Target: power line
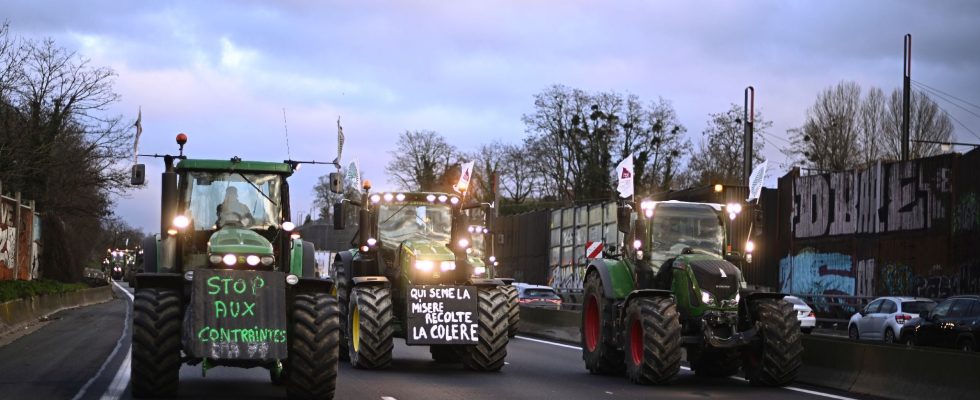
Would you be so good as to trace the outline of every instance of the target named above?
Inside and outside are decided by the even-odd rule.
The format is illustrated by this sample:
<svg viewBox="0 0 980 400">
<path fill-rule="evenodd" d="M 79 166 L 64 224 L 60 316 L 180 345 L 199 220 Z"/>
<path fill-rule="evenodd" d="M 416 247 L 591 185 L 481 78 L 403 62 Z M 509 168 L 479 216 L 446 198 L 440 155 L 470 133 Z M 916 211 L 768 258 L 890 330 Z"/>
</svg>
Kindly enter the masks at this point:
<svg viewBox="0 0 980 400">
<path fill-rule="evenodd" d="M 946 110 L 939 106 L 945 114 L 971 134 L 978 139 L 980 139 L 980 136 Z M 946 101 L 962 109 L 975 116 L 980 117 L 979 115 L 943 97 L 941 94 L 934 92 L 929 88 L 923 86 L 922 88 L 926 91 L 935 95 L 941 99 Z"/>
<path fill-rule="evenodd" d="M 980 118 L 980 114 L 970 110 L 952 101 L 945 97 L 941 92 L 935 91 L 935 89 L 931 89 L 925 86 L 919 86 L 919 88 L 927 92 L 932 94 L 945 101 L 979 118 Z"/>
<path fill-rule="evenodd" d="M 968 101 L 962 99 L 933 87 L 929 86 L 924 83 L 914 80 L 912 82 L 925 87 L 946 95 L 962 102 L 978 109 L 980 109 L 980 106 L 979 106 Z"/>
</svg>

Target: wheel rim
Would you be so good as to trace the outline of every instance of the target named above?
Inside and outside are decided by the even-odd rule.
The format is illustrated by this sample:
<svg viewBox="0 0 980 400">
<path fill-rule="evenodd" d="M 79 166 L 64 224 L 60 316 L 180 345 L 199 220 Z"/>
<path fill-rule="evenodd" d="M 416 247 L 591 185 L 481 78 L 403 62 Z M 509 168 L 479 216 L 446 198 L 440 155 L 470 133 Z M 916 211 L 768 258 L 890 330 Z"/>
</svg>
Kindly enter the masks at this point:
<svg viewBox="0 0 980 400">
<path fill-rule="evenodd" d="M 639 320 L 634 320 L 631 325 L 630 343 L 631 347 L 631 354 L 634 365 L 642 365 L 643 361 L 643 330 Z"/>
<path fill-rule="evenodd" d="M 599 333 L 600 329 L 598 300 L 597 300 L 596 296 L 590 296 L 586 302 L 584 330 L 585 341 L 587 350 L 591 352 L 596 350 L 598 343 Z"/>
<path fill-rule="evenodd" d="M 856 340 L 858 339 L 858 333 L 856 327 L 854 327 L 852 326 L 849 331 L 849 335 L 851 339 Z"/>
<path fill-rule="evenodd" d="M 351 334 L 352 340 L 352 344 L 354 352 L 359 352 L 359 338 L 360 334 L 359 319 L 359 311 L 358 307 L 354 307 L 352 311 Z"/>
<path fill-rule="evenodd" d="M 885 339 L 884 339 L 886 343 L 893 343 L 894 341 L 894 334 L 889 330 L 888 329 L 885 333 Z"/>
</svg>

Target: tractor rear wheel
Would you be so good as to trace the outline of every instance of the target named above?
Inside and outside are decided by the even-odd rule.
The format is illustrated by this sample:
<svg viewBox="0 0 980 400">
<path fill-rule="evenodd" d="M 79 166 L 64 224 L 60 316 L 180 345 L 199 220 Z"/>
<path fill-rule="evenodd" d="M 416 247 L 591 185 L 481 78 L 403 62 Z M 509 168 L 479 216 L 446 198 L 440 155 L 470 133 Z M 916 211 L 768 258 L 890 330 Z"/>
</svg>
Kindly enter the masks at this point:
<svg viewBox="0 0 980 400">
<path fill-rule="evenodd" d="M 507 298 L 508 308 L 508 337 L 515 337 L 518 332 L 518 326 L 520 319 L 520 314 L 518 292 L 516 287 L 510 285 L 500 286 Z"/>
<path fill-rule="evenodd" d="M 745 351 L 745 360 L 744 365 L 747 379 L 755 386 L 783 386 L 793 382 L 802 363 L 802 336 L 794 307 L 783 299 L 761 299 L 753 302 L 754 316 L 759 325 L 759 333 L 761 341 Z"/>
<path fill-rule="evenodd" d="M 673 298 L 658 297 L 656 298 L 641 298 L 631 302 L 627 308 L 627 332 L 625 364 L 628 377 L 632 382 L 640 384 L 664 384 L 669 382 L 679 373 L 681 357 L 681 327 Z"/>
<path fill-rule="evenodd" d="M 478 288 L 478 309 L 479 315 L 478 344 L 465 346 L 459 352 L 461 361 L 467 369 L 479 371 L 499 371 L 504 365 L 508 340 L 508 318 L 507 309 L 508 305 L 506 294 L 498 287 Z"/>
<path fill-rule="evenodd" d="M 390 289 L 382 286 L 361 286 L 353 288 L 349 302 L 349 315 L 347 320 L 348 332 L 348 348 L 351 365 L 360 369 L 383 369 L 389 367 L 392 361 L 393 339 L 393 308 Z"/>
<path fill-rule="evenodd" d="M 710 377 L 728 377 L 737 374 L 741 366 L 741 355 L 738 349 L 707 349 L 701 351 L 699 355 L 695 361 L 691 363 L 691 366 L 697 376 Z"/>
<path fill-rule="evenodd" d="M 332 399 L 334 395 L 339 361 L 338 356 L 340 321 L 337 300 L 326 293 L 304 293 L 295 296 L 290 315 L 290 328 L 288 332 L 288 356 L 285 367 L 287 396 L 291 399 Z"/>
<path fill-rule="evenodd" d="M 349 314 L 349 309 L 350 284 L 342 261 L 338 259 L 333 264 L 333 270 L 336 271 L 336 281 L 334 288 L 340 312 L 341 327 L 340 328 L 340 346 L 339 350 L 340 358 L 345 361 L 349 360 L 348 344 L 347 337 L 347 326 L 346 322 Z"/>
<path fill-rule="evenodd" d="M 623 352 L 617 348 L 613 341 L 614 336 L 612 319 L 613 313 L 613 300 L 605 298 L 602 282 L 598 273 L 590 273 L 586 278 L 584 284 L 584 298 L 581 329 L 583 356 L 587 369 L 594 374 L 620 374 L 624 369 Z"/>
<path fill-rule="evenodd" d="M 156 289 L 137 289 L 134 301 L 131 377 L 133 397 L 162 397 L 167 398 L 176 396 L 179 382 L 179 372 L 181 364 L 182 313 L 180 296 L 177 291 Z"/>
<path fill-rule="evenodd" d="M 430 345 L 430 353 L 434 361 L 440 363 L 457 363 L 461 361 L 460 355 L 457 351 L 458 346 L 444 345 Z"/>
</svg>

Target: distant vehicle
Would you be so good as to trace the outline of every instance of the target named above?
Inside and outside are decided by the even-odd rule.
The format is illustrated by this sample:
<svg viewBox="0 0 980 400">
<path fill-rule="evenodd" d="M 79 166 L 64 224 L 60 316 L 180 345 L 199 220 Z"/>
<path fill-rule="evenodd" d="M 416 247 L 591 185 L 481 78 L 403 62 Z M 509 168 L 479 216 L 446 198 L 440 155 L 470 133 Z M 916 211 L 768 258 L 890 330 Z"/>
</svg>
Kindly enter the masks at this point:
<svg viewBox="0 0 980 400">
<path fill-rule="evenodd" d="M 561 309 L 562 300 L 555 289 L 549 286 L 538 285 L 534 285 L 523 283 L 515 283 L 512 285 L 517 288 L 518 292 L 519 306 L 533 308 L 544 308 L 557 310 Z"/>
<path fill-rule="evenodd" d="M 922 312 L 919 317 L 907 323 L 903 331 L 902 339 L 910 346 L 932 346 L 954 348 L 969 352 L 977 351 L 980 338 L 980 295 L 964 295 L 951 297 L 941 302 L 929 311 Z"/>
<path fill-rule="evenodd" d="M 816 320 L 815 315 L 811 307 L 810 307 L 802 300 L 794 296 L 787 296 L 783 298 L 793 305 L 794 309 L 797 313 L 797 317 L 800 323 L 801 331 L 806 334 L 811 334 L 816 325 Z"/>
<path fill-rule="evenodd" d="M 883 297 L 874 300 L 862 310 L 851 317 L 848 326 L 848 335 L 851 340 L 880 340 L 885 343 L 893 343 L 902 336 L 903 327 L 911 320 L 918 317 L 921 312 L 930 310 L 936 306 L 936 302 L 927 298 L 905 297 Z"/>
</svg>

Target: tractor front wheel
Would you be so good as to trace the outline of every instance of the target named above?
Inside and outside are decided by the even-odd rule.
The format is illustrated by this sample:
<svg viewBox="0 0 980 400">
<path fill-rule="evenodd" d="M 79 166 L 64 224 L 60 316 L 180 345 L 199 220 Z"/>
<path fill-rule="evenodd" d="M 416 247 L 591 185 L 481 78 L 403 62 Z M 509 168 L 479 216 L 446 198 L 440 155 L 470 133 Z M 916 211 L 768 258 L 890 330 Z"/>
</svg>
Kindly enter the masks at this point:
<svg viewBox="0 0 980 400">
<path fill-rule="evenodd" d="M 354 288 L 350 295 L 347 323 L 347 335 L 349 358 L 352 366 L 361 369 L 383 369 L 389 367 L 392 361 L 393 339 L 393 308 L 390 290 L 382 286 L 360 286 Z"/>
<path fill-rule="evenodd" d="M 336 299 L 325 293 L 296 295 L 292 306 L 288 339 L 288 353 L 287 364 L 285 368 L 287 396 L 291 399 L 332 399 L 334 395 L 339 361 L 338 356 L 340 323 L 338 306 Z"/>
<path fill-rule="evenodd" d="M 459 351 L 460 359 L 467 369 L 479 371 L 499 371 L 504 365 L 508 340 L 508 306 L 506 294 L 499 288 L 478 288 L 478 304 L 479 318 L 478 341 L 476 345 L 465 346 Z"/>
<path fill-rule="evenodd" d="M 167 398 L 176 396 L 178 388 L 181 359 L 182 313 L 180 296 L 177 291 L 156 289 L 137 289 L 133 305 L 133 324 L 131 378 L 133 397 L 160 397 Z"/>
<path fill-rule="evenodd" d="M 627 374 L 631 382 L 641 384 L 664 384 L 669 382 L 679 373 L 681 357 L 681 327 L 673 298 L 661 297 L 659 298 L 641 298 L 631 302 L 627 308 L 626 360 L 625 361 Z"/>
<path fill-rule="evenodd" d="M 613 342 L 614 333 L 612 324 L 613 306 L 613 300 L 605 298 L 602 283 L 598 273 L 590 273 L 586 278 L 584 284 L 584 299 L 582 316 L 581 333 L 583 356 L 587 369 L 594 374 L 620 374 L 623 369 L 623 352 L 619 350 Z"/>
<path fill-rule="evenodd" d="M 755 318 L 759 326 L 760 341 L 745 351 L 745 365 L 746 377 L 752 385 L 761 386 L 783 386 L 793 382 L 802 363 L 802 336 L 794 307 L 783 299 L 762 299 L 753 302 Z"/>
</svg>

